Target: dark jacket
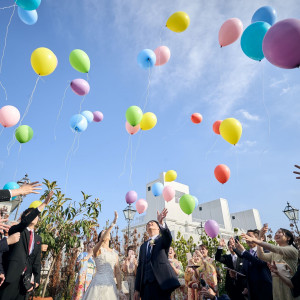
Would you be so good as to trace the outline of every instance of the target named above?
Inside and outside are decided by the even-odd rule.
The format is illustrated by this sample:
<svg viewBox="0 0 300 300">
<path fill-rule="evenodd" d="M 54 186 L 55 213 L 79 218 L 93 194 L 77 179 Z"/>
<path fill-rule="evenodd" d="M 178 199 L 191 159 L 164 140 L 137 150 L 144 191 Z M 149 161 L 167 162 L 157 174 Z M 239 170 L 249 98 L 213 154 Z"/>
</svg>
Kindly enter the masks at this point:
<svg viewBox="0 0 300 300">
<path fill-rule="evenodd" d="M 0 202 L 9 201 L 10 201 L 11 197 L 10 191 L 8 190 L 0 190 Z"/>
<path fill-rule="evenodd" d="M 2 258 L 3 252 L 7 252 L 9 249 L 9 247 L 7 243 L 7 238 L 4 238 L 0 240 L 0 274 L 4 274 L 4 269 L 2 263 Z"/>
<path fill-rule="evenodd" d="M 152 248 L 151 255 L 150 264 L 156 280 L 162 290 L 171 292 L 180 286 L 180 284 L 174 271 L 169 262 L 168 257 L 168 252 L 171 245 L 172 240 L 172 236 L 169 230 L 165 224 L 165 228 L 160 226 L 160 235 L 155 239 L 155 243 Z M 139 291 L 142 295 L 143 287 L 143 278 L 145 271 L 145 265 L 147 260 L 146 256 L 147 252 L 147 246 L 148 242 L 144 242 L 140 248 L 139 258 L 139 262 L 137 270 L 135 285 L 135 290 Z"/>
<path fill-rule="evenodd" d="M 3 261 L 5 273 L 5 282 L 9 283 L 14 281 L 18 279 L 22 274 L 26 266 L 26 274 L 33 274 L 35 278 L 35 282 L 40 283 L 41 259 L 41 238 L 38 234 L 34 233 L 34 247 L 33 251 L 29 256 L 28 251 L 30 234 L 27 228 L 32 221 L 40 214 L 39 210 L 36 208 L 25 217 L 24 217 L 20 223 L 11 227 L 9 231 L 9 236 L 17 232 L 21 233 L 19 242 L 16 243 L 9 246 L 9 252 L 6 252 L 3 256 Z"/>
<path fill-rule="evenodd" d="M 226 273 L 225 284 L 225 289 L 229 296 L 231 300 L 244 300 L 245 296 L 242 294 L 243 290 L 247 287 L 247 282 L 245 277 L 237 275 L 237 278 L 233 278 L 229 276 L 229 272 L 228 269 Z M 217 251 L 215 255 L 215 260 L 225 265 L 225 266 L 238 272 L 242 272 L 243 264 L 243 260 L 242 258 L 238 256 L 236 262 L 236 267 L 234 267 L 231 254 L 227 255 L 228 254 L 222 255 L 222 249 L 217 249 Z"/>
</svg>

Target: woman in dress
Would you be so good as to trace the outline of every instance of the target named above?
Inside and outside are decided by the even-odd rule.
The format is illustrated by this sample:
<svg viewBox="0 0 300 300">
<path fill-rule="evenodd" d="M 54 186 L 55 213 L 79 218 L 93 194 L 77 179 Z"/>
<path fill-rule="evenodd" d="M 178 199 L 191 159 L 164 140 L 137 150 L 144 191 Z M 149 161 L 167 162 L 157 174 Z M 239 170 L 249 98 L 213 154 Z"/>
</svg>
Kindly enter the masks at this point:
<svg viewBox="0 0 300 300">
<path fill-rule="evenodd" d="M 174 300 L 184 300 L 185 293 L 185 289 L 184 274 L 183 267 L 181 262 L 177 260 L 176 254 L 173 248 L 171 246 L 169 249 L 168 257 L 169 261 L 181 284 L 181 286 L 174 291 L 171 295 L 171 299 Z"/>
<path fill-rule="evenodd" d="M 292 233 L 288 230 L 282 228 L 278 229 L 274 237 L 275 240 L 278 245 L 273 245 L 263 241 L 263 236 L 267 233 L 268 229 L 267 223 L 260 231 L 259 238 L 251 237 L 245 234 L 240 235 L 247 241 L 257 243 L 257 256 L 262 260 L 270 264 L 275 263 L 280 272 L 284 273 L 291 278 L 296 271 L 298 262 L 298 250 L 294 244 L 294 238 Z M 294 298 L 290 289 L 276 274 L 272 273 L 273 300 L 279 300 L 286 299 L 284 300 L 300 299 L 300 297 Z M 270 251 L 270 253 L 264 253 L 263 249 Z"/>
<path fill-rule="evenodd" d="M 124 295 L 121 291 L 121 273 L 120 271 L 118 253 L 114 250 L 109 247 L 111 238 L 110 233 L 113 227 L 115 226 L 118 216 L 117 212 L 115 210 L 115 216 L 114 220 L 110 226 L 105 230 L 101 231 L 98 237 L 98 242 L 93 250 L 93 254 L 96 265 L 96 272 L 94 277 L 89 287 L 83 296 L 83 300 L 96 300 L 94 299 L 113 300 L 124 299 Z M 117 287 L 114 278 L 116 276 Z"/>
<path fill-rule="evenodd" d="M 93 249 L 95 245 L 93 241 L 90 241 L 87 245 L 87 252 L 84 252 L 79 255 L 76 262 L 76 268 L 78 272 L 78 276 L 76 282 L 73 295 L 71 300 L 81 300 L 85 291 L 86 291 L 92 280 L 95 270 L 96 266 L 92 256 L 93 254 Z"/>
<path fill-rule="evenodd" d="M 127 299 L 132 300 L 134 299 L 135 283 L 135 279 L 137 268 L 138 263 L 137 262 L 135 251 L 135 247 L 130 245 L 127 249 L 127 253 L 126 258 L 122 265 L 122 270 L 124 274 L 124 280 L 127 281 L 129 290 L 129 294 Z"/>
</svg>

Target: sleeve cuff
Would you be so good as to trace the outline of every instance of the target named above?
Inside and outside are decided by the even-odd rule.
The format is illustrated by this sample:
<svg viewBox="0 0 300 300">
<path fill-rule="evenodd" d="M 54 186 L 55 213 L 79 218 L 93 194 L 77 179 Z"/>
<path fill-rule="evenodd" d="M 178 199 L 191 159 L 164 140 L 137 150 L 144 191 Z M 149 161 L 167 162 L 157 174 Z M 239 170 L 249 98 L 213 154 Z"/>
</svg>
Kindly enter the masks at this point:
<svg viewBox="0 0 300 300">
<path fill-rule="evenodd" d="M 39 207 L 39 205 L 37 208 L 40 213 L 42 212 Z"/>
<path fill-rule="evenodd" d="M 246 250 L 245 250 L 241 252 L 241 256 L 242 255 L 244 254 Z"/>
<path fill-rule="evenodd" d="M 223 249 L 223 247 L 219 246 L 218 245 L 218 249 Z"/>
<path fill-rule="evenodd" d="M 10 194 L 10 201 L 12 198 L 11 190 L 8 190 Z"/>
</svg>

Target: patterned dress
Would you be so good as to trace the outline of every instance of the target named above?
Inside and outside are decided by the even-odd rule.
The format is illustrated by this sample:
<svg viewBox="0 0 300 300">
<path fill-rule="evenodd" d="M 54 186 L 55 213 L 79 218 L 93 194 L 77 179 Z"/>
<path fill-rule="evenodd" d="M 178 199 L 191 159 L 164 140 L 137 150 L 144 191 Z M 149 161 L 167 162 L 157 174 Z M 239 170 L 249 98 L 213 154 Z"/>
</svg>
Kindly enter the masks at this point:
<svg viewBox="0 0 300 300">
<path fill-rule="evenodd" d="M 79 255 L 77 259 L 76 266 L 78 271 L 78 275 L 75 286 L 74 291 L 72 298 L 72 300 L 81 300 L 85 291 L 86 291 L 93 277 L 95 270 L 95 263 L 92 257 L 92 256 L 87 260 L 88 252 L 84 252 Z"/>
<path fill-rule="evenodd" d="M 185 286 L 184 273 L 183 267 L 181 262 L 176 259 L 169 259 L 169 261 L 172 267 L 173 267 L 179 271 L 178 275 L 178 279 L 181 285 L 181 286 L 174 291 L 171 295 L 171 300 L 184 300 L 187 292 L 187 290 Z"/>
</svg>

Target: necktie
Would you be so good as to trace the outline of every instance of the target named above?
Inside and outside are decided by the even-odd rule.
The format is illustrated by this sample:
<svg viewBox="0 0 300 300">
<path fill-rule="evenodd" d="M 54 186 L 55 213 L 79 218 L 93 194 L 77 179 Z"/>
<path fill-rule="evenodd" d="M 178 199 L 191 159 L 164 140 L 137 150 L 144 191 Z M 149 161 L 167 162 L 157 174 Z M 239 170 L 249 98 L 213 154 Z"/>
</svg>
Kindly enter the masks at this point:
<svg viewBox="0 0 300 300">
<path fill-rule="evenodd" d="M 147 251 L 147 259 L 150 259 L 151 255 L 151 243 L 150 245 L 151 238 L 148 242 Z"/>
<path fill-rule="evenodd" d="M 33 233 L 30 229 L 30 234 L 29 245 L 28 252 L 30 255 L 30 252 L 33 240 Z"/>
</svg>

